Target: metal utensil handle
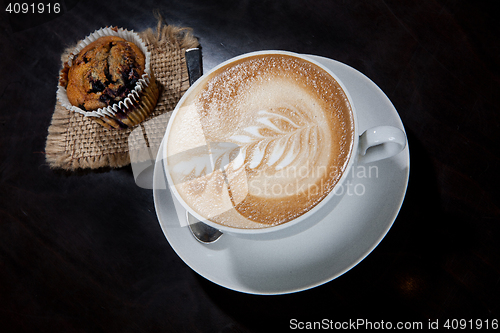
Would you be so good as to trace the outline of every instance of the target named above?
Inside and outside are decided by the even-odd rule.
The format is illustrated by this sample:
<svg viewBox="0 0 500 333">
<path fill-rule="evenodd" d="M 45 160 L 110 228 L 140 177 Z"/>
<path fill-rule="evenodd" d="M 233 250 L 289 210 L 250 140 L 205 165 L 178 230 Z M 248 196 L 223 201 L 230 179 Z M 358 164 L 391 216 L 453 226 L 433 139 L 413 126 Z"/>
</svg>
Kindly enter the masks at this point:
<svg viewBox="0 0 500 333">
<path fill-rule="evenodd" d="M 190 48 L 185 51 L 186 65 L 187 65 L 189 80 L 190 85 L 193 85 L 196 80 L 201 77 L 203 72 L 202 67 L 202 59 L 201 50 L 198 48 Z"/>
</svg>

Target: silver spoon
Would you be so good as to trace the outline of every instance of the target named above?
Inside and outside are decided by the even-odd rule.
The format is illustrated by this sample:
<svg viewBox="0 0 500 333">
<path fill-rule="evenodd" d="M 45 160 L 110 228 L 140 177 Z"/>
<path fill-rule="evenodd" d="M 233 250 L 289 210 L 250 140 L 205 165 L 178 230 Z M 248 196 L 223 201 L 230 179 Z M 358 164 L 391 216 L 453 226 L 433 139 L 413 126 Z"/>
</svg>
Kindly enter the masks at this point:
<svg viewBox="0 0 500 333">
<path fill-rule="evenodd" d="M 207 244 L 213 243 L 219 239 L 223 234 L 222 232 L 198 220 L 188 212 L 186 212 L 187 216 L 188 225 L 190 230 L 192 234 L 198 241 L 202 243 Z"/>
<path fill-rule="evenodd" d="M 187 219 L 189 228 L 193 236 L 200 242 L 205 244 L 209 244 L 215 242 L 221 237 L 223 233 L 216 229 L 211 227 L 204 223 L 198 220 L 187 211 Z M 202 63 L 201 50 L 198 48 L 194 48 L 186 50 L 185 54 L 188 71 L 189 80 L 191 86 L 202 74 Z"/>
</svg>

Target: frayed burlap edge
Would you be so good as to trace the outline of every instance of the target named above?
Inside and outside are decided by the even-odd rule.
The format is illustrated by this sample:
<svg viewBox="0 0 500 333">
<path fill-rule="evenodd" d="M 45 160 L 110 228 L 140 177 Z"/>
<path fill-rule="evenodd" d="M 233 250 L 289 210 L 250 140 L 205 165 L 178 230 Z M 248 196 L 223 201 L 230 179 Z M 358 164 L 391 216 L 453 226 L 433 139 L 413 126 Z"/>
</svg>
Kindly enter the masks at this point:
<svg viewBox="0 0 500 333">
<path fill-rule="evenodd" d="M 81 115 L 77 115 L 56 103 L 51 123 L 49 127 L 45 150 L 46 161 L 51 168 L 59 168 L 67 170 L 86 169 L 94 169 L 106 167 L 117 168 L 130 164 L 130 154 L 129 149 L 123 148 L 105 154 L 93 155 L 77 154 L 68 147 L 68 130 L 71 117 L 84 117 Z M 193 36 L 191 29 L 167 25 L 163 24 L 160 17 L 155 32 L 151 28 L 139 33 L 154 56 L 154 50 L 160 47 L 174 48 L 181 51 L 182 72 L 181 76 L 180 91 L 173 92 L 168 89 L 162 89 L 158 105 L 150 116 L 145 122 L 156 117 L 164 119 L 168 118 L 158 116 L 173 110 L 173 105 L 189 87 L 189 79 L 183 51 L 187 49 L 199 46 L 198 40 Z M 119 140 L 126 140 L 133 129 L 119 131 L 113 130 L 106 130 L 96 139 L 103 138 L 106 142 L 106 136 L 120 136 Z M 69 47 L 61 56 L 62 63 L 66 62 L 73 47 Z M 169 100 L 167 104 L 162 106 L 162 100 Z M 140 152 L 135 152 L 135 155 L 140 155 Z M 168 54 L 161 54 L 161 56 L 168 56 Z M 88 126 L 90 130 L 94 124 Z M 161 87 L 163 82 L 158 82 Z M 103 145 L 101 142 L 95 144 Z M 94 123 L 90 119 L 88 122 Z M 99 127 L 98 131 L 103 131 Z"/>
</svg>

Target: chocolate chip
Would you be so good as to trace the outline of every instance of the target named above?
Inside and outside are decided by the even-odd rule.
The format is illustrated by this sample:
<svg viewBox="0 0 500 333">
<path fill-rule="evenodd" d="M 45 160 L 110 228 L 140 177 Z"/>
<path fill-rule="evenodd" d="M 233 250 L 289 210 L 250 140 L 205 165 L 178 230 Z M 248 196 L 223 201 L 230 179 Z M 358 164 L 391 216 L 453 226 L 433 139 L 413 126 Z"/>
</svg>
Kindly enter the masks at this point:
<svg viewBox="0 0 500 333">
<path fill-rule="evenodd" d="M 91 78 L 90 81 L 92 88 L 89 92 L 93 93 L 100 92 L 106 89 L 106 87 L 104 83 L 97 79 L 98 80 L 94 79 Z"/>
<path fill-rule="evenodd" d="M 113 101 L 114 97 L 114 96 L 110 95 L 113 93 L 111 89 L 107 88 L 103 91 L 103 92 L 99 98 L 99 101 L 106 104 L 106 105 L 110 105 L 110 102 Z"/>
<path fill-rule="evenodd" d="M 114 80 L 113 80 L 112 76 L 109 71 L 109 63 L 106 63 L 106 66 L 104 68 L 104 74 L 108 82 L 115 83 L 117 82 Z"/>
<path fill-rule="evenodd" d="M 120 97 L 120 99 L 121 99 L 127 96 L 130 90 L 125 86 L 120 86 L 115 93 L 115 97 Z"/>
<path fill-rule="evenodd" d="M 133 90 L 138 81 L 140 77 L 136 70 L 137 69 L 132 68 L 126 77 L 124 77 L 124 81 L 126 82 L 127 87 L 131 90 Z"/>
</svg>

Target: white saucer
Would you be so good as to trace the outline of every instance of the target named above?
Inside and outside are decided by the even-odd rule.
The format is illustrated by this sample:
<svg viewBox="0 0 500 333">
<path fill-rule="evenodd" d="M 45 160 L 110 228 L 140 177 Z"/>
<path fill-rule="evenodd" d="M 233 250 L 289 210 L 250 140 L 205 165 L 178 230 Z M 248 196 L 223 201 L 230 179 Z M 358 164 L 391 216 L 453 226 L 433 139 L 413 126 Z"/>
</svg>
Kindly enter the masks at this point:
<svg viewBox="0 0 500 333">
<path fill-rule="evenodd" d="M 230 289 L 251 294 L 282 294 L 296 292 L 315 287 L 335 279 L 355 266 L 373 250 L 387 233 L 397 216 L 405 196 L 409 173 L 409 146 L 392 158 L 355 168 L 347 193 L 337 207 L 323 220 L 313 227 L 297 235 L 277 240 L 260 241 L 238 238 L 226 234 L 214 244 L 204 245 L 195 240 L 187 227 L 181 226 L 169 190 L 165 189 L 165 178 L 161 161 L 157 160 L 154 173 L 153 193 L 158 219 L 168 242 L 183 261 L 196 272 L 210 281 Z M 373 126 L 390 125 L 404 130 L 403 125 L 395 108 L 383 92 L 368 78 L 353 68 L 333 60 L 316 56 L 309 56 L 332 70 L 343 82 L 351 94 L 359 119 L 360 133 Z"/>
</svg>

